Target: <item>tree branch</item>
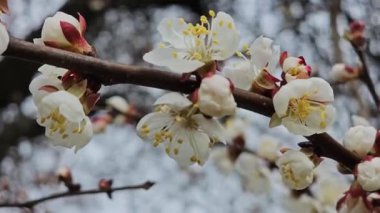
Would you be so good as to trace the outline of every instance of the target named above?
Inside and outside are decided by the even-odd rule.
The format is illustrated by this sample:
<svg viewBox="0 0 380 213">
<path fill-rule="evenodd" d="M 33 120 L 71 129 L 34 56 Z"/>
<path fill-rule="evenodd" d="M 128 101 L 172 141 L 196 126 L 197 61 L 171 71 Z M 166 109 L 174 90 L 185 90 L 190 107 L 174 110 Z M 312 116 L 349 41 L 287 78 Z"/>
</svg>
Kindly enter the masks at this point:
<svg viewBox="0 0 380 213">
<path fill-rule="evenodd" d="M 119 64 L 91 57 L 73 53 L 57 49 L 34 44 L 17 39 L 11 38 L 8 48 L 4 55 L 20 58 L 25 60 L 29 60 L 41 63 L 48 64 L 70 69 L 95 77 L 105 85 L 109 85 L 123 83 L 133 84 L 186 93 L 190 93 L 197 88 L 197 83 L 191 79 L 185 81 L 181 80 L 181 75 L 150 68 Z M 317 150 L 320 150 L 320 155 L 333 159 L 347 167 L 353 169 L 361 160 L 349 151 L 327 134 L 324 133 L 306 137 L 310 140 Z M 269 117 L 273 115 L 274 111 L 272 100 L 264 96 L 254 93 L 239 89 L 235 89 L 234 94 L 235 100 L 239 107 L 256 112 Z"/>
<path fill-rule="evenodd" d="M 137 185 L 119 187 L 111 188 L 110 190 L 104 191 L 106 190 L 96 189 L 89 190 L 74 192 L 66 192 L 53 194 L 46 197 L 41 198 L 34 200 L 29 201 L 20 203 L 6 203 L 0 204 L 0 208 L 9 207 L 28 208 L 32 208 L 36 205 L 45 201 L 66 197 L 84 195 L 93 194 L 108 193 L 112 193 L 116 191 L 129 190 L 143 189 L 148 190 L 156 183 L 148 181 L 147 182 Z"/>
</svg>

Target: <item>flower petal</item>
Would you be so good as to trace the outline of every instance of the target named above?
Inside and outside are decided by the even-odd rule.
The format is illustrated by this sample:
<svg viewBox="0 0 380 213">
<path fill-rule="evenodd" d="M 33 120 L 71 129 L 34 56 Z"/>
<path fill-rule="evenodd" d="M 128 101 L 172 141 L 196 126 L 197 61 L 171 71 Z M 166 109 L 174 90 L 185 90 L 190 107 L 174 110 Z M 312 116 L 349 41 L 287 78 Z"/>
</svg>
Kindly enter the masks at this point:
<svg viewBox="0 0 380 213">
<path fill-rule="evenodd" d="M 43 116 L 47 116 L 54 110 L 58 108 L 60 113 L 69 121 L 72 122 L 79 122 L 85 118 L 86 117 L 83 110 L 83 107 L 78 98 L 71 94 L 65 91 L 58 91 L 45 96 L 41 101 L 41 103 L 38 108 L 39 112 Z"/>
<path fill-rule="evenodd" d="M 170 146 L 172 149 L 169 156 L 176 160 L 181 167 L 185 167 L 190 165 L 194 163 L 198 163 L 203 166 L 209 155 L 210 149 L 209 145 L 210 141 L 208 135 L 204 133 L 194 130 L 184 128 L 178 125 L 171 130 L 171 131 L 175 132 L 175 136 L 172 141 Z"/>
<path fill-rule="evenodd" d="M 187 24 L 183 19 L 177 18 L 164 18 L 160 23 L 157 28 L 162 37 L 163 41 L 166 42 L 170 43 L 173 47 L 180 49 L 182 49 L 186 48 L 186 43 L 185 45 L 183 31 L 187 29 Z"/>
<path fill-rule="evenodd" d="M 238 49 L 240 38 L 239 32 L 236 29 L 234 21 L 231 16 L 226 13 L 222 12 L 218 12 L 216 16 L 211 22 L 212 46 L 212 50 L 216 51 L 213 55 L 213 60 L 224 60 L 232 56 Z"/>
<path fill-rule="evenodd" d="M 268 71 L 273 71 L 275 68 L 279 59 L 280 55 L 280 51 L 279 46 L 275 45 L 274 47 L 273 42 L 273 40 L 263 36 L 261 36 L 255 40 L 249 49 L 252 61 L 259 70 L 262 70 L 263 68 L 268 66 Z"/>
<path fill-rule="evenodd" d="M 223 69 L 223 75 L 231 80 L 235 87 L 246 90 L 249 90 L 255 78 L 255 73 L 254 75 L 253 69 L 254 69 L 249 61 L 241 60 L 237 62 L 236 62 L 226 65 Z"/>
<path fill-rule="evenodd" d="M 46 64 L 45 64 L 38 68 L 38 71 L 45 75 L 50 75 L 54 77 L 61 77 L 69 70 L 67 69 L 58 67 Z"/>
<path fill-rule="evenodd" d="M 228 139 L 226 134 L 225 133 L 226 131 L 217 119 L 213 118 L 207 118 L 205 117 L 201 114 L 197 114 L 191 117 L 194 119 L 199 126 L 201 130 L 207 134 L 211 139 L 213 141 L 217 142 L 221 142 L 225 144 Z"/>
<path fill-rule="evenodd" d="M 200 67 L 204 65 L 204 63 L 200 61 L 194 60 L 189 60 L 183 59 L 184 53 L 172 48 L 158 47 L 147 53 L 143 56 L 143 59 L 148 62 L 155 65 L 168 67 L 171 71 L 178 73 L 185 73 L 193 71 Z"/>
<path fill-rule="evenodd" d="M 89 143 L 91 139 L 93 134 L 93 130 L 92 125 L 90 119 L 86 116 L 79 124 L 77 123 L 71 123 L 71 124 L 67 126 L 67 130 L 70 134 L 65 138 L 61 137 L 63 136 L 57 132 L 53 132 L 48 129 L 50 128 L 46 128 L 45 135 L 52 140 L 52 144 L 56 146 L 62 146 L 68 148 L 76 147 L 75 148 L 75 152 L 82 148 Z M 80 133 L 72 133 L 76 131 L 74 130 L 81 130 Z"/>
<path fill-rule="evenodd" d="M 311 87 L 315 88 L 316 93 L 315 94 L 311 96 L 311 99 L 322 102 L 332 102 L 334 101 L 334 97 L 333 90 L 329 83 L 323 79 L 314 77 L 315 78 L 309 78 L 308 80 L 312 83 Z"/>
<path fill-rule="evenodd" d="M 153 139 L 155 133 L 160 131 L 163 129 L 167 129 L 168 126 L 171 126 L 172 121 L 173 123 L 173 118 L 168 113 L 154 112 L 146 115 L 139 121 L 136 128 L 139 136 L 144 139 Z"/>
<path fill-rule="evenodd" d="M 289 117 L 286 117 L 282 119 L 282 123 L 288 130 L 290 132 L 297 135 L 309 136 L 316 133 L 315 129 L 312 129 L 299 122 L 298 120 L 294 120 Z"/>
<path fill-rule="evenodd" d="M 167 105 L 174 109 L 174 110 L 179 111 L 183 109 L 192 105 L 192 102 L 183 95 L 179 93 L 175 92 L 171 92 L 164 95 L 158 99 L 154 102 L 154 106 L 161 105 Z"/>
<path fill-rule="evenodd" d="M 63 87 L 60 80 L 56 78 L 52 78 L 51 76 L 41 75 L 38 76 L 32 80 L 29 86 L 29 90 L 31 93 L 33 97 L 33 99 L 36 105 L 38 105 L 43 97 L 53 91 L 63 90 Z M 44 89 L 40 89 L 44 87 L 50 87 L 53 89 L 50 91 Z"/>
<path fill-rule="evenodd" d="M 58 43 L 61 45 L 65 45 L 69 46 L 70 42 L 68 41 L 63 33 L 60 23 L 62 21 L 69 23 L 75 27 L 79 33 L 81 28 L 79 21 L 72 16 L 62 12 L 58 12 L 52 17 L 48 17 L 45 21 L 42 30 L 41 37 L 43 41 L 53 41 Z"/>
</svg>

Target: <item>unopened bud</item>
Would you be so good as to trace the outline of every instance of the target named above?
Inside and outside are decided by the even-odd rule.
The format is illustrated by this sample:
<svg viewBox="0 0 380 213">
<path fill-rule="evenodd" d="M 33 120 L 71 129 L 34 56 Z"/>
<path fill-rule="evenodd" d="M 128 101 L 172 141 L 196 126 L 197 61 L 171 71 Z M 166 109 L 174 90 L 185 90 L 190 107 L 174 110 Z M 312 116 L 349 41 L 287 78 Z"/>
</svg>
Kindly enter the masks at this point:
<svg viewBox="0 0 380 213">
<path fill-rule="evenodd" d="M 67 167 L 63 167 L 58 170 L 58 177 L 59 181 L 64 182 L 66 184 L 72 183 L 72 177 L 71 170 Z"/>
<path fill-rule="evenodd" d="M 112 187 L 113 181 L 112 179 L 106 180 L 108 179 L 101 179 L 98 184 L 99 189 L 103 191 L 107 192 L 107 196 L 111 199 L 112 199 Z"/>
</svg>

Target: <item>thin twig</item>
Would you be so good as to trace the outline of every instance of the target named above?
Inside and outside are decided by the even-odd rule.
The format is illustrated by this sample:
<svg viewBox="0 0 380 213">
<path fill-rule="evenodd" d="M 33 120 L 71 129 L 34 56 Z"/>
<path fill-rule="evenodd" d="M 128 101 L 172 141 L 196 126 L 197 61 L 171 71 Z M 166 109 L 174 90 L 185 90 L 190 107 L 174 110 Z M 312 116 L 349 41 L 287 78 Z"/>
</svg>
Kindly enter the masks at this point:
<svg viewBox="0 0 380 213">
<path fill-rule="evenodd" d="M 181 75 L 154 69 L 114 63 L 99 59 L 39 45 L 13 38 L 11 38 L 8 48 L 4 55 L 37 62 L 40 63 L 49 64 L 78 71 L 79 72 L 97 77 L 103 84 L 108 85 L 123 83 L 133 84 L 145 86 L 186 93 L 194 91 L 197 87 L 197 83 L 190 79 L 185 81 L 181 80 Z M 326 133 L 322 133 L 307 137 L 318 150 L 321 150 L 321 155 L 332 159 L 353 170 L 360 161 L 360 159 L 346 149 L 339 143 Z M 239 89 L 235 89 L 233 94 L 239 107 L 256 112 L 269 117 L 273 115 L 274 111 L 272 100 L 264 96 L 243 90 Z"/>
<path fill-rule="evenodd" d="M 360 77 L 360 79 L 364 82 L 368 89 L 376 105 L 376 109 L 379 110 L 380 102 L 379 97 L 377 93 L 373 82 L 371 78 L 370 79 L 369 71 L 365 57 L 364 51 L 360 49 L 355 45 L 351 42 L 350 42 L 355 51 L 358 56 L 360 61 L 361 61 L 362 67 L 362 71 Z"/>
<path fill-rule="evenodd" d="M 153 182 L 148 181 L 144 183 L 137 185 L 118 187 L 112 188 L 109 190 L 94 189 L 90 190 L 81 191 L 75 192 L 67 192 L 52 194 L 48 196 L 34 200 L 18 203 L 6 203 L 0 204 L 0 208 L 9 207 L 28 208 L 32 208 L 38 204 L 39 204 L 46 201 L 60 198 L 65 197 L 84 195 L 93 194 L 108 193 L 112 193 L 116 191 L 129 190 L 143 189 L 147 190 L 152 187 L 155 183 Z"/>
</svg>

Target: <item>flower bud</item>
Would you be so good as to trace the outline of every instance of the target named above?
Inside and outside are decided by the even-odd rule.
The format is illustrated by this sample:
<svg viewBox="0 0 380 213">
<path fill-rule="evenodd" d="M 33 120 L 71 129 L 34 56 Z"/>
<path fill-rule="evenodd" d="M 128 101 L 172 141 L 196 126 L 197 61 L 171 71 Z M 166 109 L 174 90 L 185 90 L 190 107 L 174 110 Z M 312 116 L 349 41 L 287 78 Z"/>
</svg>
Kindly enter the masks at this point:
<svg viewBox="0 0 380 213">
<path fill-rule="evenodd" d="M 310 77 L 311 72 L 311 68 L 308 64 L 307 66 L 305 59 L 301 56 L 299 57 L 288 57 L 284 59 L 283 60 L 282 67 L 284 74 L 284 79 L 288 82 L 289 82 L 296 79 L 305 79 Z"/>
<path fill-rule="evenodd" d="M 263 136 L 257 150 L 257 154 L 261 157 L 271 162 L 273 162 L 277 160 L 279 156 L 280 143 L 276 138 L 269 136 Z"/>
<path fill-rule="evenodd" d="M 350 23 L 349 29 L 345 34 L 345 38 L 349 40 L 352 44 L 359 48 L 363 48 L 365 45 L 365 38 L 364 34 L 365 26 L 364 22 L 360 21 L 352 21 L 354 22 Z"/>
<path fill-rule="evenodd" d="M 106 104 L 122 113 L 127 113 L 129 106 L 127 102 L 123 97 L 117 96 L 112 96 L 106 100 Z"/>
<path fill-rule="evenodd" d="M 333 66 L 331 70 L 330 75 L 332 79 L 333 80 L 337 82 L 345 82 L 358 78 L 359 74 L 359 69 L 357 69 L 347 66 L 346 65 L 342 63 L 338 63 Z"/>
<path fill-rule="evenodd" d="M 377 133 L 377 131 L 374 127 L 368 126 L 364 126 L 358 125 L 360 126 L 355 126 L 350 128 L 347 132 L 343 141 L 343 145 L 349 150 L 353 152 L 357 155 L 362 158 L 364 157 L 370 152 L 374 145 Z"/>
<path fill-rule="evenodd" d="M 108 179 L 101 179 L 98 183 L 98 185 L 99 189 L 103 191 L 107 191 L 111 190 L 112 184 L 113 184 L 113 180 L 112 179 L 106 180 Z"/>
<path fill-rule="evenodd" d="M 215 147 L 211 152 L 211 158 L 214 164 L 218 170 L 219 171 L 224 175 L 228 175 L 233 171 L 234 167 L 234 163 L 229 156 L 229 154 L 226 148 L 224 147 Z"/>
<path fill-rule="evenodd" d="M 58 177 L 59 181 L 61 181 L 65 183 L 65 184 L 72 183 L 72 179 L 71 170 L 67 167 L 63 167 L 58 170 Z"/>
<path fill-rule="evenodd" d="M 276 165 L 278 166 L 284 183 L 291 188 L 296 190 L 300 190 L 304 189 L 310 185 L 313 181 L 313 175 L 314 177 L 313 171 L 315 166 L 309 158 L 303 153 L 299 151 L 293 150 L 288 150 L 277 160 Z"/>
<path fill-rule="evenodd" d="M 57 12 L 54 16 L 46 19 L 43 26 L 41 38 L 33 40 L 35 43 L 49 46 L 83 54 L 89 54 L 93 53 L 93 50 L 84 37 L 84 35 L 86 28 L 86 22 L 84 18 L 79 14 L 79 21 L 72 16 L 62 12 Z"/>
<path fill-rule="evenodd" d="M 236 109 L 236 103 L 232 94 L 232 83 L 222 76 L 218 75 L 213 75 L 203 79 L 201 83 L 200 87 L 198 91 L 198 103 L 200 111 L 205 114 L 211 116 L 220 117 L 234 114 Z"/>
<path fill-rule="evenodd" d="M 362 188 L 366 191 L 375 191 L 380 189 L 380 157 L 376 157 L 369 160 L 363 162 L 358 165 L 357 170 L 357 179 Z"/>
</svg>

